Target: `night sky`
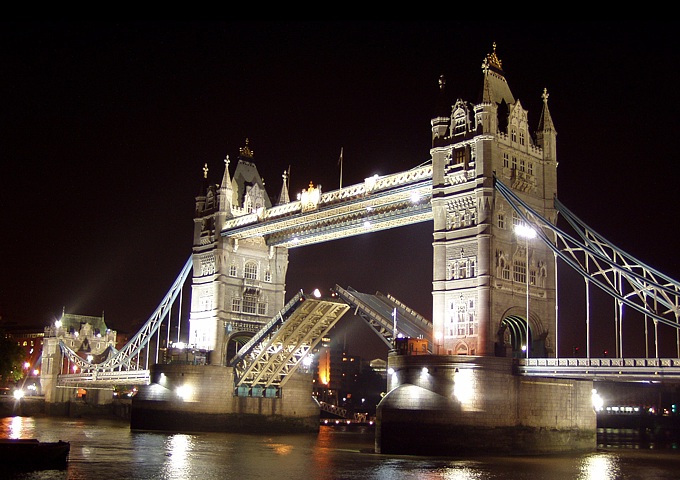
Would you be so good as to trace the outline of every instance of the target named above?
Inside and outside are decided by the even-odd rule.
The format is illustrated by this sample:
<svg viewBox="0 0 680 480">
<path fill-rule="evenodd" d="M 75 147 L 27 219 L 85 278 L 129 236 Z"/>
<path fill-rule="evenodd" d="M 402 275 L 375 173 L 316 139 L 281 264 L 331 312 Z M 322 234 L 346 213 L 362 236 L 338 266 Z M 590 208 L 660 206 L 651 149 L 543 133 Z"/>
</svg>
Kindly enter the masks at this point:
<svg viewBox="0 0 680 480">
<path fill-rule="evenodd" d="M 154 311 L 191 252 L 195 195 L 199 193 L 203 164 L 208 163 L 210 182 L 220 183 L 226 154 L 235 160 L 247 137 L 270 196 L 278 197 L 282 172 L 291 166 L 291 198 L 312 182 L 327 191 L 339 188 L 338 154 L 344 149 L 343 186 L 357 183 L 374 174 L 396 173 L 428 161 L 439 74 L 445 74 L 451 105 L 457 97 L 476 102 L 482 82 L 481 63 L 495 41 L 511 90 L 528 110 L 532 129 L 538 124 L 543 87 L 548 88 L 550 109 L 558 134 L 558 196 L 575 214 L 622 249 L 674 278 L 680 278 L 676 232 L 678 193 L 679 67 L 674 23 L 393 22 L 235 23 L 208 22 L 80 23 L 2 22 L 0 32 L 0 218 L 0 316 L 5 320 L 46 326 L 65 309 L 69 313 L 104 316 L 110 328 L 130 332 Z M 385 232 L 291 250 L 287 284 L 288 298 L 300 289 L 329 288 L 336 284 L 369 293 L 390 293 L 431 319 L 432 226 L 430 222 Z M 565 348 L 577 343 L 578 325 L 570 325 L 569 307 L 582 301 L 583 292 L 566 281 L 560 296 Z M 350 353 L 385 355 L 379 344 L 365 348 L 366 327 L 345 321 Z M 598 339 L 606 345 L 614 327 Z"/>
</svg>

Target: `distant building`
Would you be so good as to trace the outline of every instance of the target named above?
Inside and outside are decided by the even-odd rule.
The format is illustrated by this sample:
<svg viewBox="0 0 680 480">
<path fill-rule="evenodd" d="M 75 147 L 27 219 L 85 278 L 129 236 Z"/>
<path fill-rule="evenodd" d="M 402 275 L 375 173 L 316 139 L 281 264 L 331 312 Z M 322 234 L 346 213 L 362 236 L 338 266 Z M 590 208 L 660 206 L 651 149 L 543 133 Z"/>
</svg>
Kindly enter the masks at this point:
<svg viewBox="0 0 680 480">
<path fill-rule="evenodd" d="M 99 363 L 106 359 L 115 349 L 117 332 L 108 328 L 104 320 L 104 314 L 100 317 L 70 314 L 64 313 L 61 318 L 52 325 L 45 328 L 45 336 L 58 337 L 66 346 L 91 363 Z"/>
<path fill-rule="evenodd" d="M 42 349 L 44 341 L 44 325 L 34 324 L 21 324 L 15 321 L 7 320 L 0 318 L 0 327 L 6 336 L 16 342 L 24 351 L 24 378 L 19 382 L 19 386 L 23 388 L 28 394 L 40 394 L 40 386 L 39 379 L 42 355 Z"/>
<path fill-rule="evenodd" d="M 366 411 L 373 413 L 382 393 L 386 388 L 386 361 L 381 359 L 365 360 L 358 356 L 352 356 L 341 342 L 337 342 L 328 337 L 324 337 L 314 352 L 314 365 L 315 371 L 313 392 L 317 400 L 356 411 Z M 372 365 L 376 365 L 377 371 L 373 369 Z"/>
</svg>

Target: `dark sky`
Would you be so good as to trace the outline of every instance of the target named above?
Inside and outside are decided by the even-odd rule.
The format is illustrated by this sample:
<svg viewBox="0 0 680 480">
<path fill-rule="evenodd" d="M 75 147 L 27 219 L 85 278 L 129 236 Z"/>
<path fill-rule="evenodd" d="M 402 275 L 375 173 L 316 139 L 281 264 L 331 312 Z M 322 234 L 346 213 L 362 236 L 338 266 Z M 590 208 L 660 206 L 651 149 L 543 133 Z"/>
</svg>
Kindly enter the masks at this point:
<svg viewBox="0 0 680 480">
<path fill-rule="evenodd" d="M 7 320 L 46 325 L 65 308 L 70 314 L 105 315 L 108 326 L 123 331 L 149 318 L 191 252 L 194 199 L 200 185 L 203 163 L 208 163 L 212 182 L 220 183 L 226 154 L 234 158 L 247 137 L 270 195 L 277 197 L 284 169 L 291 168 L 291 197 L 313 182 L 327 191 L 339 187 L 338 156 L 344 148 L 343 186 L 360 182 L 369 175 L 400 172 L 429 160 L 430 132 L 440 73 L 445 75 L 452 104 L 457 97 L 476 102 L 482 80 L 481 63 L 495 41 L 512 92 L 528 110 L 531 127 L 538 124 L 543 87 L 550 93 L 549 107 L 558 133 L 558 197 L 583 220 L 620 247 L 676 279 L 680 277 L 676 248 L 678 153 L 679 66 L 675 34 L 677 23 L 592 22 L 588 23 L 368 22 L 263 23 L 173 22 L 114 23 L 2 22 L 0 32 L 0 218 L 0 316 Z M 367 292 L 389 292 L 431 319 L 431 222 L 372 235 L 290 250 L 288 293 L 339 284 Z M 560 293 L 566 337 L 572 332 L 567 313 L 574 291 Z M 361 333 L 347 336 L 359 346 L 366 330 L 349 325 Z"/>
</svg>

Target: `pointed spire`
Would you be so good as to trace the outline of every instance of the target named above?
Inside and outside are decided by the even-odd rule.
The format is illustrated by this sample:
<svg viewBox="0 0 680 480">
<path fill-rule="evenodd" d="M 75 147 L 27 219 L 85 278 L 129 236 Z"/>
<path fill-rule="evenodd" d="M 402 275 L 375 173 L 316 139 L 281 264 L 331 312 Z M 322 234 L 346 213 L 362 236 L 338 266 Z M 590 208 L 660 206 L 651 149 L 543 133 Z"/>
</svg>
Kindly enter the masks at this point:
<svg viewBox="0 0 680 480">
<path fill-rule="evenodd" d="M 541 115 L 539 122 L 538 129 L 539 131 L 550 132 L 555 132 L 555 128 L 552 120 L 548 106 L 548 101 L 549 95 L 546 88 L 544 88 L 542 96 L 543 104 Z"/>
<path fill-rule="evenodd" d="M 231 206 L 233 199 L 233 190 L 232 181 L 230 176 L 229 169 L 230 159 L 228 154 L 224 160 L 225 165 L 225 169 L 220 187 L 219 197 L 220 197 L 219 203 L 219 207 L 220 211 L 225 212 L 231 212 Z"/>
<path fill-rule="evenodd" d="M 282 205 L 280 204 L 285 204 L 290 202 L 289 193 L 289 188 L 288 184 L 290 172 L 290 165 L 287 171 L 284 171 L 282 176 L 283 180 L 283 184 L 282 187 L 277 204 Z"/>
<path fill-rule="evenodd" d="M 536 142 L 543 150 L 544 160 L 556 162 L 556 138 L 557 134 L 548 107 L 548 96 L 547 90 L 545 87 L 542 95 L 543 103 L 543 107 L 536 134 Z"/>
<path fill-rule="evenodd" d="M 515 100 L 509 87 L 506 80 L 501 61 L 496 54 L 496 44 L 494 41 L 493 46 L 493 53 L 487 54 L 482 64 L 482 69 L 484 76 L 484 80 L 482 92 L 482 103 L 493 103 L 500 104 L 504 101 L 509 105 L 514 104 Z"/>
<path fill-rule="evenodd" d="M 229 167 L 230 161 L 229 155 L 227 155 L 224 160 L 225 164 L 225 169 L 221 185 L 221 188 L 231 188 L 231 179 L 229 171 Z"/>
</svg>

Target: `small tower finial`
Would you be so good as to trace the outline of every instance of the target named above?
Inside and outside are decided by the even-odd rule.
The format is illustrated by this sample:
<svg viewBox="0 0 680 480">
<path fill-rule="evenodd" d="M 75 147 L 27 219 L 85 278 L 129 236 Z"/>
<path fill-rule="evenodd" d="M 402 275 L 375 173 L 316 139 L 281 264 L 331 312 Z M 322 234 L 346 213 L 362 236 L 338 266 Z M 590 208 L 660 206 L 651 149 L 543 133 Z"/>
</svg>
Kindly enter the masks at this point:
<svg viewBox="0 0 680 480">
<path fill-rule="evenodd" d="M 249 140 L 247 137 L 245 141 L 245 146 L 240 148 L 240 153 L 242 157 L 252 159 L 254 156 L 254 152 L 250 149 L 249 144 Z"/>
<path fill-rule="evenodd" d="M 484 73 L 487 73 L 489 68 L 492 67 L 498 70 L 502 71 L 502 62 L 498 57 L 496 53 L 496 48 L 497 46 L 495 41 L 492 45 L 493 50 L 491 54 L 487 54 L 483 62 L 482 67 Z"/>
<path fill-rule="evenodd" d="M 204 179 L 207 179 L 208 173 L 208 167 L 206 162 L 203 167 Z"/>
</svg>

